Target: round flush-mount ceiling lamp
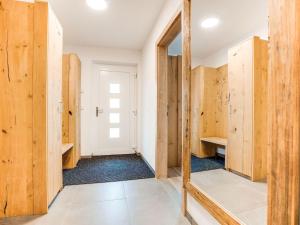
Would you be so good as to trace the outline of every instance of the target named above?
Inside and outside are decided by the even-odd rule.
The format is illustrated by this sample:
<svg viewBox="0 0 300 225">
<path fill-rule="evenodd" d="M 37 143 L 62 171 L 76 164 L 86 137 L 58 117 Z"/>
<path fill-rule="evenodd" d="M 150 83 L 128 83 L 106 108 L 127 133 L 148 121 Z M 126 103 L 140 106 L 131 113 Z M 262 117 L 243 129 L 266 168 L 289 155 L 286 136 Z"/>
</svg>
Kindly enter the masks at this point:
<svg viewBox="0 0 300 225">
<path fill-rule="evenodd" d="M 206 29 L 215 27 L 219 25 L 220 21 L 219 19 L 215 17 L 210 17 L 212 18 L 208 18 L 202 21 L 201 23 L 201 27 Z"/>
<path fill-rule="evenodd" d="M 108 8 L 108 4 L 106 0 L 86 0 L 87 5 L 92 9 L 95 10 L 102 11 L 107 9 Z"/>
</svg>

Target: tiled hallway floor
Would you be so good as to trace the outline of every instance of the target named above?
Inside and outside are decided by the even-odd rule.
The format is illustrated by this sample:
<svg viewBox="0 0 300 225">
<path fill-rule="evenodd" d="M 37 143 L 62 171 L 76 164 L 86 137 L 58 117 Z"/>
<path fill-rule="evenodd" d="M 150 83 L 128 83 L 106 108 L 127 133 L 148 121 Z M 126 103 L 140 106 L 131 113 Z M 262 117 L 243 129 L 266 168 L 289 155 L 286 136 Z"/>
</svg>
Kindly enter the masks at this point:
<svg viewBox="0 0 300 225">
<path fill-rule="evenodd" d="M 217 204 L 228 212 L 234 217 L 243 225 L 263 225 L 267 224 L 267 183 L 253 182 L 222 169 L 214 170 L 195 173 L 192 173 L 191 178 L 191 182 Z M 189 196 L 188 199 L 188 211 L 190 214 L 198 224 L 213 225 L 219 225 L 219 223 L 199 204 Z M 179 193 L 182 185 L 181 183 L 182 177 L 173 177 L 168 179 Z"/>
<path fill-rule="evenodd" d="M 166 190 L 163 183 L 154 179 L 140 180 L 99 184 L 72 186 L 65 187 L 49 210 L 48 215 L 37 217 L 15 218 L 7 220 L 0 220 L 0 224 L 11 225 L 189 225 L 190 223 L 181 214 L 180 205 Z"/>
</svg>

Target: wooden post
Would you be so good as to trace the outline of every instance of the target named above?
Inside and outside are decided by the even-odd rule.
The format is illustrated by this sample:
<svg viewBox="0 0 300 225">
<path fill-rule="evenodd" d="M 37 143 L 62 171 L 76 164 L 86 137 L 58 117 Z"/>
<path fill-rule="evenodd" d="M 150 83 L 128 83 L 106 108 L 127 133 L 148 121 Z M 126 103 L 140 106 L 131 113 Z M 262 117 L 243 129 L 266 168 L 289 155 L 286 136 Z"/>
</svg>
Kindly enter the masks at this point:
<svg viewBox="0 0 300 225">
<path fill-rule="evenodd" d="M 182 170 L 183 178 L 182 206 L 183 213 L 186 214 L 187 206 L 187 193 L 186 186 L 190 180 L 190 132 L 190 122 L 191 100 L 190 94 L 191 88 L 191 0 L 184 0 L 183 5 L 182 31 L 183 39 L 183 45 L 182 68 L 182 89 L 183 87 L 182 94 L 183 92 L 182 99 L 182 133 L 183 139 L 182 143 L 183 153 L 182 160 L 183 158 L 183 172 Z"/>
<path fill-rule="evenodd" d="M 299 224 L 299 158 L 300 148 L 299 144 L 300 114 L 300 47 L 300 0 L 269 0 L 269 7 L 270 19 L 269 23 L 270 29 L 270 70 L 268 84 L 269 82 L 269 122 L 268 128 L 269 132 L 268 149 L 269 172 L 268 179 L 269 186 L 268 191 L 268 225 L 295 225 Z"/>
</svg>

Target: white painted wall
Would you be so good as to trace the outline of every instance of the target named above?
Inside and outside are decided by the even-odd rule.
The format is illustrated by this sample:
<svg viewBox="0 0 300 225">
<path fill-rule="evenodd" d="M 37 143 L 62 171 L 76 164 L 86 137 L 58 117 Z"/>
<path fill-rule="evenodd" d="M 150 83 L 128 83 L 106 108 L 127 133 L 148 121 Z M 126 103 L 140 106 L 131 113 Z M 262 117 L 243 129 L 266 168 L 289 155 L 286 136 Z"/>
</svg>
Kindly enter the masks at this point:
<svg viewBox="0 0 300 225">
<path fill-rule="evenodd" d="M 142 113 L 141 117 L 142 125 L 141 152 L 152 168 L 155 169 L 155 160 L 156 138 L 156 122 L 157 118 L 156 114 L 157 108 L 157 97 L 156 90 L 157 92 L 156 79 L 156 43 L 158 40 L 164 29 L 175 14 L 177 10 L 181 7 L 181 0 L 167 0 L 167 1 L 162 10 L 160 15 L 147 40 L 142 51 L 142 79 L 141 84 L 142 90 L 141 94 L 142 102 Z"/>
<path fill-rule="evenodd" d="M 232 43 L 224 48 L 206 57 L 207 58 L 202 58 L 192 57 L 192 68 L 194 68 L 200 65 L 210 67 L 216 68 L 226 64 L 228 63 L 228 50 L 232 47 L 254 36 L 259 36 L 261 39 L 268 40 L 268 27 L 263 27 L 265 28 L 258 29 L 258 30 L 247 35 L 233 43 Z"/>
<path fill-rule="evenodd" d="M 137 66 L 138 75 L 140 75 L 141 69 L 141 52 L 132 50 L 121 49 L 107 48 L 92 47 L 74 46 L 64 46 L 64 53 L 76 53 L 79 57 L 81 61 L 82 65 L 81 84 L 81 106 L 82 110 L 81 123 L 81 137 L 82 147 L 81 151 L 82 156 L 88 156 L 92 155 L 90 143 L 93 141 L 89 139 L 93 137 L 90 133 L 92 130 L 93 124 L 91 119 L 95 112 L 91 99 L 93 99 L 93 93 L 92 89 L 93 85 L 92 68 L 95 63 L 103 64 L 116 65 L 120 65 Z M 139 113 L 138 114 L 138 135 L 137 140 L 138 152 L 141 145 L 141 137 L 139 132 L 141 125 Z M 138 93 L 140 93 L 140 77 L 142 76 L 138 76 Z M 138 113 L 140 110 L 140 99 L 138 96 Z"/>
</svg>

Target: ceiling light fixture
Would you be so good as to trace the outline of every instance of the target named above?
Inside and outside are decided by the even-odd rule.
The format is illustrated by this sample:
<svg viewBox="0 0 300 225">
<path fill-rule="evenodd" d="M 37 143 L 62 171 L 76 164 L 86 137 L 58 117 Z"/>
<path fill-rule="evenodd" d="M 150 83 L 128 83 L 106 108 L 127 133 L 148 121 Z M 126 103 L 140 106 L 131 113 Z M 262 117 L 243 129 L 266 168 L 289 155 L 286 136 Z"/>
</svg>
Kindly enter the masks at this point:
<svg viewBox="0 0 300 225">
<path fill-rule="evenodd" d="M 201 27 L 204 28 L 212 28 L 217 26 L 220 22 L 221 21 L 217 18 L 213 17 L 209 18 L 208 18 L 202 21 L 201 23 Z"/>
<path fill-rule="evenodd" d="M 95 10 L 106 10 L 108 6 L 108 4 L 106 0 L 86 0 L 87 5 L 91 8 Z"/>
</svg>

